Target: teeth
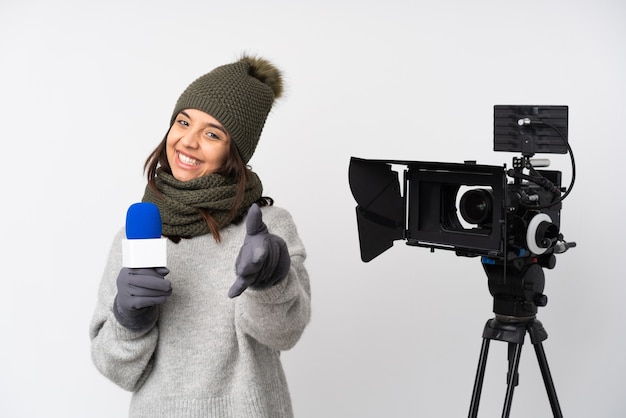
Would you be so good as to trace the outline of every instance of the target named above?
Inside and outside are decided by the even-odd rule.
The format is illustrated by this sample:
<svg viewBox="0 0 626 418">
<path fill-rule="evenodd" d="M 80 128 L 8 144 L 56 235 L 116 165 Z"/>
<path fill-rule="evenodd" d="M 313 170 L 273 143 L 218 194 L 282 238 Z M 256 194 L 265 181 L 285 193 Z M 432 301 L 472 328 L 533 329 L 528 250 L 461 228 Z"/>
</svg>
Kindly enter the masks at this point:
<svg viewBox="0 0 626 418">
<path fill-rule="evenodd" d="M 179 154 L 179 159 L 184 163 L 190 165 L 198 165 L 198 160 L 191 158 L 180 153 Z"/>
</svg>

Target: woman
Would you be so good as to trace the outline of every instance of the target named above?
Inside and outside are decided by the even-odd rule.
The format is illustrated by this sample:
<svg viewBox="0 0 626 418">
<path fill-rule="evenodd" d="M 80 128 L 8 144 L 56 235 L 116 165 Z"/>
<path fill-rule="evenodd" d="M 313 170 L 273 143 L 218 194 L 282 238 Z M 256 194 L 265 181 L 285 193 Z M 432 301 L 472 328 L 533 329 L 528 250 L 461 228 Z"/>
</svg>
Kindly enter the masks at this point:
<svg viewBox="0 0 626 418">
<path fill-rule="evenodd" d="M 97 305 L 90 328 L 93 361 L 99 371 L 122 388 L 133 392 L 130 417 L 293 417 L 288 388 L 280 360 L 280 351 L 292 348 L 299 339 L 310 318 L 310 286 L 304 263 L 307 254 L 290 215 L 286 210 L 273 206 L 272 199 L 262 196 L 262 183 L 247 165 L 256 148 L 267 116 L 283 89 L 281 72 L 266 59 L 244 56 L 236 62 L 218 67 L 191 83 L 177 101 L 167 135 L 148 158 L 144 167 L 148 180 L 143 201 L 157 204 L 163 223 L 163 236 L 167 237 L 167 268 L 131 269 L 122 266 L 121 241 L 125 237 L 123 229 L 115 236 L 100 286 Z"/>
</svg>

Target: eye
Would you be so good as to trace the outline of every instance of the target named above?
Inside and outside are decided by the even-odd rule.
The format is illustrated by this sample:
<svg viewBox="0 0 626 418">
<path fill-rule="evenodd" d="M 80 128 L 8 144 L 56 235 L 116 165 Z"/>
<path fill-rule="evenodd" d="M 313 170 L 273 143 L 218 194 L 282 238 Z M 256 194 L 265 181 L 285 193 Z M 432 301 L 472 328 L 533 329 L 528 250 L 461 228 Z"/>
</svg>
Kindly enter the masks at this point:
<svg viewBox="0 0 626 418">
<path fill-rule="evenodd" d="M 215 140 L 220 140 L 222 139 L 220 135 L 217 133 L 213 131 L 208 131 L 204 134 L 210 139 Z"/>
<path fill-rule="evenodd" d="M 189 122 L 183 119 L 179 119 L 178 121 L 177 119 L 177 123 L 181 124 L 180 125 L 188 127 L 189 126 Z"/>
</svg>

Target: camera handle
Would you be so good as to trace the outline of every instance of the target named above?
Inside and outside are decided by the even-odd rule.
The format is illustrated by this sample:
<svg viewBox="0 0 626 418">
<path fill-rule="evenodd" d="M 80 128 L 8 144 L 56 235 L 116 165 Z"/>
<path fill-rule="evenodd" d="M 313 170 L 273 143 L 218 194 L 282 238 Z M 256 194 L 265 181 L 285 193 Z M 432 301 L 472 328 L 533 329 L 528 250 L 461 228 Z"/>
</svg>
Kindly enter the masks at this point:
<svg viewBox="0 0 626 418">
<path fill-rule="evenodd" d="M 547 297 L 543 294 L 544 276 L 542 268 L 537 264 L 533 264 L 528 268 L 522 270 L 508 269 L 509 275 L 505 274 L 506 266 L 500 269 L 495 266 L 484 264 L 485 270 L 488 276 L 490 291 L 494 297 L 494 307 L 495 317 L 487 321 L 483 331 L 483 339 L 475 381 L 470 405 L 469 418 L 477 418 L 488 353 L 491 340 L 503 341 L 508 343 L 508 358 L 507 389 L 501 418 L 508 418 L 510 413 L 514 389 L 518 385 L 519 377 L 518 370 L 522 348 L 526 333 L 530 335 L 531 342 L 534 347 L 554 418 L 563 418 L 542 342 L 547 339 L 547 333 L 541 323 L 536 318 L 537 307 L 547 305 Z"/>
</svg>

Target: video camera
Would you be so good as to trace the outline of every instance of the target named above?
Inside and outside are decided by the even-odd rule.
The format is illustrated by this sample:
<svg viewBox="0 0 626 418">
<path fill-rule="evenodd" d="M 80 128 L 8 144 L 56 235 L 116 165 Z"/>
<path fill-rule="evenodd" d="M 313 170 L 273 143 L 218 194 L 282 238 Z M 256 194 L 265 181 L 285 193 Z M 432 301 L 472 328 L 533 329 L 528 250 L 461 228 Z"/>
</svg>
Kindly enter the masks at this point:
<svg viewBox="0 0 626 418">
<path fill-rule="evenodd" d="M 494 151 L 520 152 L 523 156 L 513 158 L 513 167 L 507 171 L 506 166 L 480 165 L 473 161 L 452 163 L 394 160 L 369 160 L 351 157 L 349 171 L 349 181 L 352 193 L 358 205 L 356 209 L 362 261 L 368 262 L 393 246 L 395 240 L 405 240 L 408 245 L 455 251 L 458 256 L 482 256 L 495 260 L 512 260 L 529 256 L 540 257 L 542 266 L 550 267 L 553 261 L 548 255 L 565 251 L 568 247 L 559 231 L 561 202 L 569 192 L 561 188 L 561 172 L 536 168 L 548 166 L 550 161 L 530 158 L 536 153 L 571 153 L 567 138 L 568 106 L 527 106 L 495 105 L 494 110 Z M 395 166 L 404 166 L 403 195 Z"/>
</svg>

